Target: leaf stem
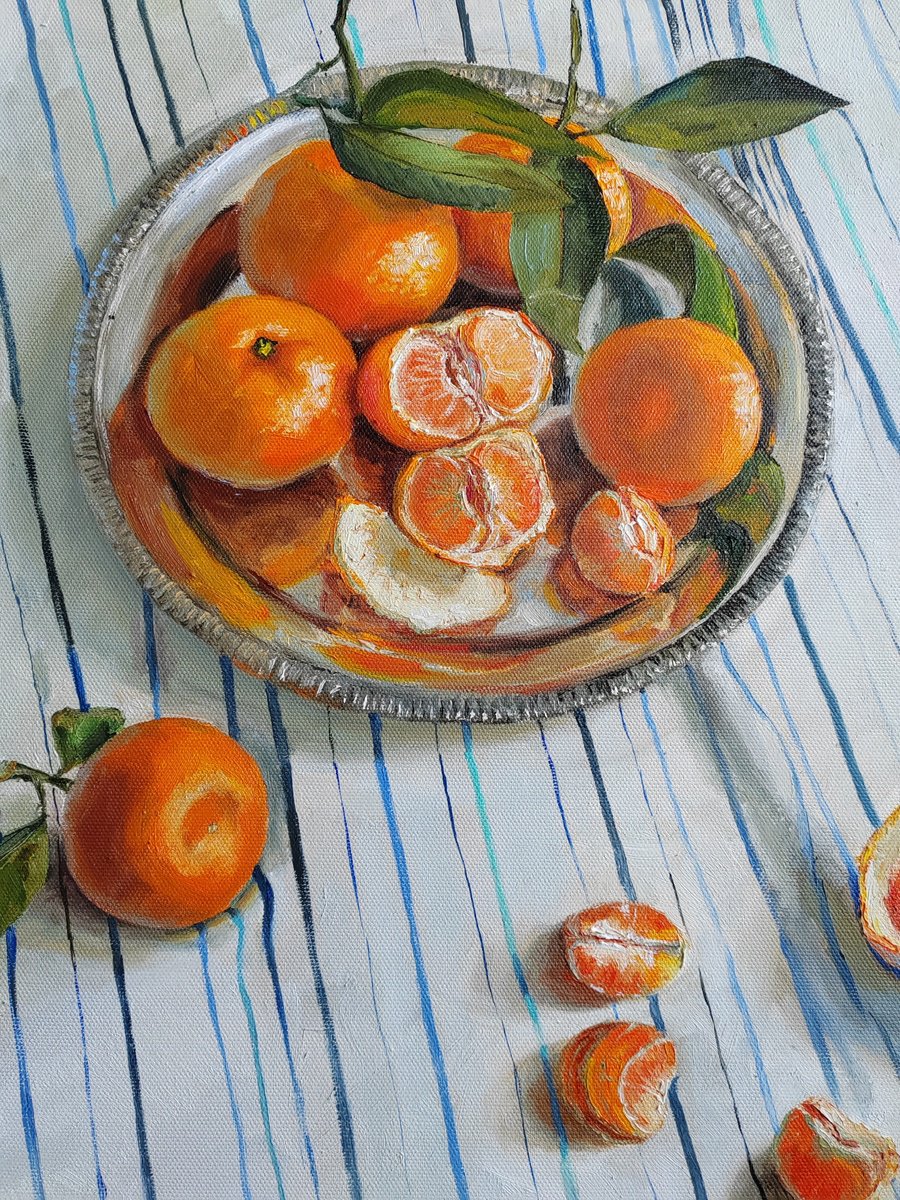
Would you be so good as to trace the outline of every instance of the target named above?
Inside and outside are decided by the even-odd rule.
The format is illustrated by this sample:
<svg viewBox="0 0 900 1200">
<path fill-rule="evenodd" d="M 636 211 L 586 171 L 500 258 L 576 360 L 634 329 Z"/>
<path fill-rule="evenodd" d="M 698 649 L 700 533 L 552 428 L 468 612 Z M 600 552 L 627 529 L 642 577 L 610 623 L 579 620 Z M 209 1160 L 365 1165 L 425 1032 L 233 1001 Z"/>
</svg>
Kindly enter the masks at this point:
<svg viewBox="0 0 900 1200">
<path fill-rule="evenodd" d="M 36 768 L 13 761 L 0 762 L 0 782 L 13 779 L 31 782 L 39 790 L 44 785 L 55 787 L 66 792 L 72 787 L 74 780 L 58 774 L 51 774 Z"/>
<path fill-rule="evenodd" d="M 556 127 L 566 131 L 577 105 L 578 93 L 577 71 L 582 55 L 582 26 L 576 0 L 571 0 L 570 17 L 570 60 L 566 93 L 562 110 L 556 122 Z"/>
<path fill-rule="evenodd" d="M 358 119 L 361 111 L 363 91 L 358 65 L 354 51 L 346 32 L 346 23 L 351 0 L 338 0 L 338 6 L 332 29 L 337 43 L 340 59 L 345 69 L 349 93 L 354 116 Z"/>
</svg>

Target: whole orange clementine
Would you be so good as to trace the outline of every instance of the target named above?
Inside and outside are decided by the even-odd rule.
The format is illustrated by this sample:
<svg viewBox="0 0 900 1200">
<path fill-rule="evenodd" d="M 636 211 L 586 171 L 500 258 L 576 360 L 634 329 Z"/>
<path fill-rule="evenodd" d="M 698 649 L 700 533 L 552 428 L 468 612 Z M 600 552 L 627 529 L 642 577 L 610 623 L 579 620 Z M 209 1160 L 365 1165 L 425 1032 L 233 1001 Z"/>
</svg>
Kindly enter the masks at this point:
<svg viewBox="0 0 900 1200">
<path fill-rule="evenodd" d="M 308 307 L 274 296 L 240 296 L 220 301 L 190 316 L 165 337 L 152 357 L 147 378 L 147 408 L 152 423 L 168 452 L 182 464 L 237 487 L 266 488 L 285 484 L 334 457 L 351 436 L 352 426 L 350 394 L 357 361 L 350 343 L 330 320 Z"/>
<path fill-rule="evenodd" d="M 422 201 L 405 198 L 353 177 L 341 167 L 329 142 L 318 140 L 305 143 L 269 168 L 250 189 L 241 206 L 239 229 L 239 256 L 244 275 L 257 291 L 275 293 L 308 304 L 332 319 L 347 335 L 362 339 L 428 318 L 447 298 L 457 278 L 458 241 L 450 210 Z"/>
<path fill-rule="evenodd" d="M 738 343 L 713 326 L 688 318 L 657 319 L 617 330 L 587 354 L 576 384 L 572 415 L 577 437 L 584 453 L 601 474 L 616 485 L 629 487 L 656 504 L 677 506 L 699 503 L 720 491 L 735 478 L 756 447 L 761 430 L 762 402 L 757 372 Z"/>
<path fill-rule="evenodd" d="M 82 766 L 68 795 L 62 823 L 62 837 L 68 871 L 83 894 L 102 911 L 126 922 L 166 928 L 184 928 L 220 913 L 248 883 L 266 842 L 268 819 L 267 790 L 257 762 L 238 743 L 213 726 L 193 719 L 175 717 L 131 725 L 108 742 Z"/>
<path fill-rule="evenodd" d="M 455 209 L 454 214 L 460 239 L 461 276 L 474 285 L 500 295 L 517 296 L 519 292 L 509 253 L 512 216 L 508 213 L 485 213 Z M 595 176 L 610 216 L 611 224 L 607 252 L 612 255 L 624 244 L 631 221 L 630 194 L 623 170 L 594 137 L 579 138 L 600 157 L 587 156 L 581 160 Z M 457 148 L 474 153 L 491 154 L 524 163 L 531 161 L 533 150 L 517 141 L 493 134 L 473 133 L 465 136 L 456 143 Z M 569 126 L 571 132 L 579 132 L 580 126 Z"/>
</svg>

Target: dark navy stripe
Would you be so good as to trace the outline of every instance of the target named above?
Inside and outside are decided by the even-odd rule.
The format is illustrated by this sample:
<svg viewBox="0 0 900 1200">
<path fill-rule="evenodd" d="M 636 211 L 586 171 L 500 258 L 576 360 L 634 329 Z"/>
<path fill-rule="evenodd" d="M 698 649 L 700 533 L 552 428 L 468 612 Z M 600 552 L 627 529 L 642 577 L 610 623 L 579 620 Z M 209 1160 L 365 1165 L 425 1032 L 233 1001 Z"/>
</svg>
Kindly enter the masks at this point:
<svg viewBox="0 0 900 1200">
<path fill-rule="evenodd" d="M 132 1017 L 127 993 L 120 935 L 117 921 L 112 917 L 107 917 L 108 936 L 112 954 L 112 964 L 123 1028 L 133 1106 L 143 1194 L 145 1200 L 156 1200 L 156 1191 L 149 1153 L 139 1069 L 133 1031 Z"/>
<path fill-rule="evenodd" d="M 874 829 L 882 823 L 875 809 L 856 756 L 837 696 L 831 684 L 818 651 L 814 643 L 803 613 L 793 578 L 789 574 L 784 581 L 785 593 L 802 642 L 829 710 L 840 748 L 861 805 Z"/>
<path fill-rule="evenodd" d="M 220 1022 L 214 988 L 210 973 L 207 935 L 205 925 L 199 925 L 198 930 L 198 948 L 202 971 L 202 975 L 208 1010 L 222 1066 L 237 1145 L 242 1197 L 246 1200 L 251 1200 L 252 1194 L 250 1186 L 247 1162 L 247 1151 L 245 1134 L 235 1091 L 232 1074 Z"/>
<path fill-rule="evenodd" d="M 586 889 L 586 880 L 572 838 L 566 813 L 562 802 L 557 769 L 549 748 L 543 723 L 538 720 L 538 726 L 543 749 L 547 760 L 556 806 L 559 814 L 571 857 L 583 889 Z"/>
<path fill-rule="evenodd" d="M 486 949 L 468 868 L 459 839 L 439 737 L 437 724 L 435 728 L 435 740 L 442 786 L 455 848 L 462 868 L 480 952 L 488 994 L 500 1027 L 511 1067 L 524 1146 L 533 1188 L 537 1197 L 538 1189 L 526 1126 L 524 1098 L 520 1074 L 512 1050 L 506 1025 L 496 999 L 487 958 Z"/>
<path fill-rule="evenodd" d="M 14 926 L 9 926 L 6 931 L 7 974 L 10 1015 L 14 1038 L 18 1072 L 19 1094 L 23 1128 L 35 1200 L 45 1200 L 45 1193 L 33 1101 L 24 1040 L 18 1008 L 17 983 L 17 940 Z"/>
<path fill-rule="evenodd" d="M 145 637 L 145 656 L 152 696 L 153 714 L 158 719 L 161 715 L 161 690 L 155 626 L 155 616 L 152 602 L 148 592 L 142 592 L 142 606 Z"/>
<path fill-rule="evenodd" d="M 456 0 L 456 6 L 458 21 L 462 38 L 463 47 L 465 58 L 468 63 L 474 63 L 476 58 L 469 16 L 465 0 Z"/>
<path fill-rule="evenodd" d="M 304 12 L 315 42 L 319 59 L 324 61 L 324 56 L 320 39 L 314 23 L 309 5 L 309 0 L 302 0 Z"/>
<path fill-rule="evenodd" d="M 688 682 L 717 764 L 731 812 L 748 860 L 776 928 L 783 956 L 790 972 L 803 1017 L 830 1091 L 839 1103 L 841 1098 L 840 1088 L 822 1026 L 820 1017 L 799 952 L 791 936 L 783 926 L 771 885 L 755 845 L 750 836 L 734 777 L 717 733 L 693 668 L 685 667 Z"/>
<path fill-rule="evenodd" d="M 438 1034 L 415 914 L 407 862 L 396 816 L 392 792 L 383 752 L 381 722 L 377 714 L 371 714 L 370 724 L 375 768 L 408 926 L 409 938 L 414 964 L 422 1018 L 439 1096 L 449 1156 L 457 1194 L 461 1200 L 467 1200 L 469 1193 L 467 1178 L 461 1154 L 444 1058 Z"/>
<path fill-rule="evenodd" d="M 125 67 L 113 14 L 109 0 L 101 0 L 111 45 L 118 72 L 131 118 L 146 158 L 151 168 L 155 171 L 156 167 L 148 137 L 139 117 L 135 103 L 129 77 Z"/>
<path fill-rule="evenodd" d="M 47 129 L 53 175 L 73 254 L 80 271 L 83 290 L 87 291 L 90 281 L 90 274 L 84 253 L 79 243 L 74 210 L 63 171 L 57 130 L 46 85 L 38 57 L 35 27 L 26 0 L 16 0 L 26 42 L 28 61 Z"/>
<path fill-rule="evenodd" d="M 184 148 L 185 141 L 174 101 L 150 21 L 145 0 L 136 0 L 138 13 L 144 32 L 153 65 L 162 92 L 170 126 L 175 141 L 179 148 Z"/>
<path fill-rule="evenodd" d="M 39 489 L 36 465 L 29 428 L 26 419 L 16 341 L 10 306 L 3 273 L 0 267 L 0 314 L 8 360 L 11 392 L 16 412 L 17 431 L 30 495 L 38 527 L 41 546 L 55 616 L 64 638 L 68 660 L 79 704 L 82 709 L 88 708 L 80 662 L 75 648 L 72 629 L 61 586 Z"/>
<path fill-rule="evenodd" d="M 681 33 L 676 10 L 671 0 L 660 0 L 665 16 L 671 47 L 676 57 L 680 55 L 682 50 Z M 672 72 L 674 75 L 675 67 L 671 53 L 667 49 L 664 55 L 672 67 Z"/>
<path fill-rule="evenodd" d="M 188 39 L 193 59 L 197 67 L 203 81 L 206 92 L 212 98 L 208 80 L 199 58 L 190 22 L 187 15 L 185 4 L 185 0 L 179 0 L 179 5 L 183 23 Z"/>
<path fill-rule="evenodd" d="M 886 603 L 875 583 L 867 555 L 836 488 L 833 478 L 829 472 L 827 481 L 842 518 L 861 558 L 871 588 L 881 609 L 889 628 L 892 641 L 896 650 L 900 655 L 900 644 L 894 622 Z"/>
<path fill-rule="evenodd" d="M 253 58 L 262 81 L 270 98 L 277 95 L 277 88 L 271 76 L 261 42 L 252 15 L 248 0 L 238 0 L 247 38 Z"/>
<path fill-rule="evenodd" d="M 310 885 L 295 799 L 289 746 L 278 696 L 274 687 L 268 682 L 265 687 L 274 745 L 278 759 L 285 805 L 285 815 L 292 861 L 301 908 L 307 949 L 318 1006 L 321 1014 L 335 1097 L 335 1102 L 343 1159 L 353 1200 L 361 1200 L 362 1192 L 348 1095 L 329 1001 L 319 958 L 313 915 Z"/>
<path fill-rule="evenodd" d="M 668 1096 L 676 1128 L 683 1151 L 694 1194 L 700 1200 L 708 1200 L 708 1195 L 696 1151 L 680 1096 L 678 1078 L 672 1081 Z M 648 999 L 651 1016 L 656 1027 L 663 1035 L 667 1032 L 658 997 L 652 994 Z"/>
<path fill-rule="evenodd" d="M 410 1189 L 407 1164 L 408 1156 L 398 1088 L 377 997 L 374 971 L 370 941 L 365 926 L 347 813 L 335 744 L 330 710 L 326 710 L 327 732 L 335 781 L 341 812 L 345 842 L 345 848 L 359 926 L 363 940 L 366 957 L 373 1011 L 392 1090 L 397 1117 L 402 1162 L 408 1193 Z"/>
</svg>

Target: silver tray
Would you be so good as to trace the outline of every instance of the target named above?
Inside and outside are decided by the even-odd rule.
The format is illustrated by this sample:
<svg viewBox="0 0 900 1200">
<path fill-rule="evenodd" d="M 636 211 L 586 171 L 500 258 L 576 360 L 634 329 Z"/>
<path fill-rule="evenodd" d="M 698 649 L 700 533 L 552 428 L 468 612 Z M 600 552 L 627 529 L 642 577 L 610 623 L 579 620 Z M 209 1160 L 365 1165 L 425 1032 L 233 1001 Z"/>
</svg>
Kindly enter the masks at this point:
<svg viewBox="0 0 900 1200">
<path fill-rule="evenodd" d="M 636 643 L 633 612 L 629 639 L 616 630 L 617 618 L 591 623 L 559 638 L 552 651 L 528 654 L 526 667 L 498 668 L 484 651 L 475 670 L 442 667 L 422 682 L 404 682 L 385 667 L 351 670 L 322 652 L 318 632 L 298 621 L 269 637 L 226 622 L 214 603 L 204 603 L 159 567 L 128 522 L 111 481 L 107 424 L 145 349 L 149 332 L 144 321 L 163 285 L 168 264 L 277 157 L 323 129 L 314 111 L 293 112 L 276 98 L 200 139 L 152 183 L 102 254 L 75 333 L 70 387 L 75 455 L 92 506 L 126 567 L 165 612 L 250 673 L 334 705 L 410 719 L 512 721 L 558 714 L 639 689 L 721 639 L 750 614 L 783 577 L 808 526 L 824 477 L 831 432 L 833 397 L 832 360 L 824 320 L 809 279 L 785 237 L 750 196 L 710 155 L 683 157 L 617 145 L 617 157 L 676 194 L 711 231 L 752 299 L 777 365 L 778 384 L 771 401 L 775 453 L 788 484 L 781 512 L 740 579 L 700 618 L 671 637 L 663 626 L 656 642 Z M 444 67 L 549 112 L 562 98 L 562 85 L 524 72 L 448 64 Z M 596 95 L 583 92 L 577 118 L 587 125 L 598 125 L 614 107 Z M 341 77 L 317 80 L 321 95 L 341 95 Z M 364 70 L 366 85 L 397 67 Z M 410 663 L 423 656 L 411 650 Z"/>
</svg>

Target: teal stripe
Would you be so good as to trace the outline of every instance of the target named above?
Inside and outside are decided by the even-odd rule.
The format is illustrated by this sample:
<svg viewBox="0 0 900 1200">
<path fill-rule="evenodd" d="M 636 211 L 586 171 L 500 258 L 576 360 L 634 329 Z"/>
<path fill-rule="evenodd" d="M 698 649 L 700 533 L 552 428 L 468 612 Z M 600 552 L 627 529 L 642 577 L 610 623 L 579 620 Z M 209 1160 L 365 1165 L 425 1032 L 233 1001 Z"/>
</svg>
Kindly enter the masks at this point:
<svg viewBox="0 0 900 1200">
<path fill-rule="evenodd" d="M 115 208 L 118 203 L 112 177 L 110 165 L 93 100 L 87 82 L 76 44 L 70 14 L 66 0 L 58 0 L 60 12 L 75 66 L 81 90 L 88 112 L 94 142 L 100 157 L 111 203 Z"/>
<path fill-rule="evenodd" d="M 549 1051 L 539 1012 L 528 984 L 518 947 L 511 915 L 503 883 L 479 772 L 475 758 L 471 728 L 468 722 L 464 722 L 462 728 L 465 757 L 475 797 L 476 806 L 483 835 L 508 951 L 521 995 L 539 1045 L 539 1053 L 548 1093 L 552 1117 L 559 1141 L 562 1181 L 567 1200 L 576 1200 L 579 1194 L 572 1164 L 568 1138 L 563 1121 L 559 1099 L 553 1075 Z"/>
</svg>

